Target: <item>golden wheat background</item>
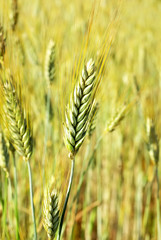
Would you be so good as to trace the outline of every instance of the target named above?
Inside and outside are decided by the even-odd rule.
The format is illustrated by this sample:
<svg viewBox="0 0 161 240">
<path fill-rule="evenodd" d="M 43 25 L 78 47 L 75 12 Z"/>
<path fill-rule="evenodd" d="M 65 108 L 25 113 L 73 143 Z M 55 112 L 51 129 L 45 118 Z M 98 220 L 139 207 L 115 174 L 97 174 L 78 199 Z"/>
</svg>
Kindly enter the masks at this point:
<svg viewBox="0 0 161 240">
<path fill-rule="evenodd" d="M 36 218 L 38 239 L 47 239 L 47 235 L 43 227 L 43 199 L 45 187 L 54 179 L 53 187 L 61 199 L 60 212 L 64 200 L 69 178 L 71 161 L 68 157 L 68 151 L 65 146 L 64 139 L 65 114 L 70 97 L 76 83 L 80 78 L 82 70 L 89 59 L 93 59 L 96 67 L 98 84 L 95 98 L 99 105 L 93 127 L 92 136 L 87 136 L 76 156 L 74 178 L 63 228 L 62 239 L 111 240 L 161 240 L 160 204 L 159 200 L 161 196 L 159 185 L 161 178 L 160 161 L 153 156 L 153 151 L 159 151 L 161 131 L 161 41 L 161 0 L 155 0 L 88 0 L 84 1 L 64 0 L 0 0 L 0 58 L 1 80 L 8 70 L 21 89 L 21 99 L 23 107 L 30 113 L 30 122 L 33 133 L 33 152 L 30 162 L 32 170 L 35 213 Z M 4 161 L 5 150 L 1 139 L 0 144 L 0 180 L 0 239 L 16 239 L 15 232 L 16 221 L 14 214 L 14 179 L 12 157 L 10 153 L 9 168 Z M 33 229 L 31 215 L 27 167 L 22 157 L 16 154 L 19 225 L 19 240 L 33 239 Z M 3 168 L 9 173 L 8 185 L 6 183 L 6 174 Z M 1 88 L 0 104 L 3 104 L 3 96 Z M 154 123 L 147 127 L 147 119 Z M 52 51 L 52 57 L 47 56 Z M 152 131 L 152 138 L 148 133 Z M 0 117 L 3 121 L 3 113 Z M 46 61 L 50 61 L 47 65 Z"/>
</svg>

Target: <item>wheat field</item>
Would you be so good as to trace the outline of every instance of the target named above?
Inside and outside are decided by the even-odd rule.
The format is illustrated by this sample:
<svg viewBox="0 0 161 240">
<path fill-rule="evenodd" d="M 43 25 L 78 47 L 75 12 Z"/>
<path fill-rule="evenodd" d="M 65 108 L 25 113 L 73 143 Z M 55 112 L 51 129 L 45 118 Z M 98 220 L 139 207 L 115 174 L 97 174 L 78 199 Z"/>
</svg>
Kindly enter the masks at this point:
<svg viewBox="0 0 161 240">
<path fill-rule="evenodd" d="M 161 0 L 89 0 L 85 1 L 63 0 L 0 0 L 0 7 L 0 240 L 42 240 L 46 239 L 57 240 L 156 240 L 161 240 L 161 221 L 160 217 L 161 205 L 161 193 L 160 188 L 161 178 L 160 155 L 159 157 L 161 130 L 161 94 Z"/>
</svg>

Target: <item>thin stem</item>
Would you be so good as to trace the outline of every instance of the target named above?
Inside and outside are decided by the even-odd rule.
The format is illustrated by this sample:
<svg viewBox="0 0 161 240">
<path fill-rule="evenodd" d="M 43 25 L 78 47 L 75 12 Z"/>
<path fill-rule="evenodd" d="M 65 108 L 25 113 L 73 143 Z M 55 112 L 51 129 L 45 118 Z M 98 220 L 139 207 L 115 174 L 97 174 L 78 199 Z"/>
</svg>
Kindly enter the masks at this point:
<svg viewBox="0 0 161 240">
<path fill-rule="evenodd" d="M 73 179 L 74 171 L 75 159 L 73 159 L 72 162 L 71 168 L 70 177 L 68 185 L 68 187 L 65 200 L 62 213 L 59 227 L 59 231 L 58 235 L 57 240 L 60 240 L 62 228 L 65 214 L 66 210 L 69 197 L 71 189 Z"/>
<path fill-rule="evenodd" d="M 82 172 L 81 177 L 79 180 L 77 191 L 72 201 L 72 203 L 69 210 L 68 218 L 69 218 L 71 213 L 72 207 L 77 198 L 78 195 L 80 190 L 85 177 L 93 161 L 94 157 L 95 154 L 97 149 L 103 138 L 104 134 L 105 133 L 103 133 L 98 140 L 90 157 L 88 161 L 86 169 Z M 66 222 L 65 225 L 66 227 Z"/>
<path fill-rule="evenodd" d="M 45 162 L 46 158 L 47 146 L 48 137 L 49 121 L 50 105 L 50 94 L 51 96 L 50 89 L 50 85 L 48 88 L 47 101 L 46 112 L 45 127 L 44 142 L 43 158 L 42 158 L 43 174 L 43 187 L 45 184 Z"/>
<path fill-rule="evenodd" d="M 13 157 L 14 173 L 14 182 L 15 194 L 14 198 L 15 202 L 15 209 L 16 225 L 16 240 L 19 240 L 20 239 L 19 234 L 19 218 L 18 207 L 17 192 L 17 172 L 16 163 L 15 156 L 15 152 L 12 153 Z"/>
<path fill-rule="evenodd" d="M 77 198 L 75 209 L 75 216 L 76 216 L 78 209 L 79 198 L 81 187 L 83 180 L 82 177 L 83 179 L 83 173 L 85 165 L 87 161 L 88 156 L 90 151 L 90 140 L 87 146 L 85 155 L 82 166 L 79 180 L 77 191 L 76 200 Z M 72 239 L 73 232 L 74 230 L 74 225 L 75 225 L 74 223 L 71 231 L 71 235 L 70 239 Z M 73 202 L 74 204 L 74 200 L 73 198 Z M 72 205 L 73 207 L 73 204 Z"/>
<path fill-rule="evenodd" d="M 32 174 L 30 165 L 30 161 L 27 161 L 28 168 L 29 178 L 30 192 L 30 197 L 32 212 L 32 217 L 34 225 L 34 240 L 37 240 L 37 235 L 36 224 L 35 211 L 33 199 L 33 191 L 32 178 Z"/>
</svg>

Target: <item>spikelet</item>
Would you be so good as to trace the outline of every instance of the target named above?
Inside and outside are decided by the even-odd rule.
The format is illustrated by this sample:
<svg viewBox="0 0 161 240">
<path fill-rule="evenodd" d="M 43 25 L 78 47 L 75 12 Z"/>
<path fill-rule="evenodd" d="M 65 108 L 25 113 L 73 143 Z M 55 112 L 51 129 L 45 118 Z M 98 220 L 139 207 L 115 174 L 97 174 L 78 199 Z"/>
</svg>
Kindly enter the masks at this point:
<svg viewBox="0 0 161 240">
<path fill-rule="evenodd" d="M 91 58 L 84 67 L 80 80 L 76 86 L 75 87 L 70 99 L 70 103 L 68 104 L 67 109 L 65 115 L 66 119 L 65 128 L 65 139 L 64 139 L 66 146 L 70 152 L 70 157 L 72 158 L 78 151 L 80 147 L 84 140 L 87 130 L 89 119 L 89 114 L 92 106 L 93 98 L 92 98 L 94 90 L 96 77 L 96 73 L 94 61 Z"/>
<path fill-rule="evenodd" d="M 9 175 L 9 155 L 6 143 L 2 132 L 0 132 L 0 167 L 5 171 L 6 175 L 7 178 Z"/>
<path fill-rule="evenodd" d="M 150 158 L 153 163 L 158 164 L 159 158 L 159 144 L 158 137 L 155 130 L 155 126 L 153 120 L 149 118 L 147 118 L 146 128 L 147 132 L 148 142 L 148 149 Z"/>
<path fill-rule="evenodd" d="M 3 63 L 4 56 L 5 54 L 6 42 L 6 36 L 5 36 L 3 28 L 1 24 L 0 25 L 0 59 Z M 1 68 L 1 64 L 0 62 L 0 66 Z"/>
<path fill-rule="evenodd" d="M 8 75 L 9 76 L 6 75 L 3 80 L 1 79 L 1 103 L 0 110 L 1 116 L 0 121 L 1 119 L 1 124 L 5 132 L 6 136 L 8 140 L 14 147 L 17 152 L 27 160 L 29 160 L 32 154 L 32 133 L 30 125 L 29 116 L 27 116 L 27 118 L 24 110 L 22 106 L 22 100 L 19 93 L 19 95 L 18 96 L 18 91 L 16 92 L 17 88 L 16 88 L 12 77 Z"/>
<path fill-rule="evenodd" d="M 18 19 L 18 14 L 19 16 L 18 9 L 18 0 L 10 0 L 11 2 L 11 8 L 10 17 L 11 27 L 14 32 L 15 30 L 17 25 Z"/>
<path fill-rule="evenodd" d="M 43 225 L 47 233 L 48 237 L 48 239 L 53 240 L 57 231 L 59 224 L 60 217 L 59 212 L 59 199 L 56 190 L 53 190 L 52 193 L 48 187 L 45 191 L 44 196 L 43 213 Z"/>
<path fill-rule="evenodd" d="M 45 77 L 48 84 L 48 86 L 54 81 L 55 77 L 55 43 L 52 41 L 54 40 L 50 40 L 46 53 L 45 64 Z"/>
<path fill-rule="evenodd" d="M 106 131 L 111 132 L 115 130 L 115 129 L 121 122 L 125 117 L 127 112 L 129 108 L 129 105 L 125 104 L 124 103 L 123 107 L 118 110 L 113 117 L 108 123 L 107 126 Z"/>
<path fill-rule="evenodd" d="M 90 139 L 96 127 L 96 119 L 99 107 L 99 106 L 98 102 L 94 102 L 92 110 L 89 117 L 89 121 L 88 132 L 88 136 Z"/>
</svg>

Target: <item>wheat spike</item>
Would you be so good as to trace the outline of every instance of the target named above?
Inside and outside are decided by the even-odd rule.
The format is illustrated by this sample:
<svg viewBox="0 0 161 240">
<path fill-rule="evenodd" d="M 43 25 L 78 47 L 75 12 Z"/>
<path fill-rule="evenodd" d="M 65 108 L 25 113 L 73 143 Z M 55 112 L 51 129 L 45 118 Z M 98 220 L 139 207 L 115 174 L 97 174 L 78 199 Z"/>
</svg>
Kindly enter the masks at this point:
<svg viewBox="0 0 161 240">
<path fill-rule="evenodd" d="M 90 139 L 96 127 L 96 119 L 99 108 L 99 106 L 98 102 L 94 102 L 92 110 L 89 117 L 89 123 L 88 132 L 88 136 Z"/>
<path fill-rule="evenodd" d="M 56 191 L 54 189 L 51 193 L 49 189 L 49 188 L 45 190 L 44 198 L 43 213 L 43 224 L 46 231 L 49 239 L 52 240 L 54 239 L 55 235 L 59 225 L 60 216 L 59 215 L 59 199 Z"/>
<path fill-rule="evenodd" d="M 128 110 L 130 106 L 131 105 L 124 104 L 115 114 L 112 118 L 108 123 L 107 126 L 106 131 L 111 132 L 115 130 L 115 129 L 121 122 L 125 117 Z"/>
<path fill-rule="evenodd" d="M 51 41 L 50 39 L 46 53 L 45 64 L 45 75 L 46 81 L 47 81 L 49 85 L 54 81 L 55 77 L 55 44 L 52 39 Z"/>
<path fill-rule="evenodd" d="M 9 76 L 5 77 L 4 81 L 1 81 L 1 88 L 3 99 L 1 102 L 2 105 L 0 110 L 1 112 L 1 123 L 5 130 L 7 129 L 6 134 L 8 141 L 12 143 L 17 152 L 27 160 L 29 160 L 32 154 L 32 133 L 30 125 L 29 117 L 28 115 L 26 119 L 26 115 L 21 103 L 22 101 L 20 97 L 16 91 L 17 89 L 13 83 L 13 79 Z"/>
<path fill-rule="evenodd" d="M 6 143 L 2 132 L 0 132 L 0 167 L 5 171 L 7 178 L 9 175 L 9 155 Z"/>
<path fill-rule="evenodd" d="M 159 142 L 158 137 L 155 130 L 155 126 L 153 120 L 149 118 L 147 118 L 147 122 L 146 127 L 148 139 L 148 149 L 150 158 L 152 162 L 157 164 L 159 160 Z"/>
<path fill-rule="evenodd" d="M 67 107 L 67 109 L 65 115 L 66 119 L 65 128 L 65 143 L 67 147 L 70 152 L 72 157 L 76 154 L 84 140 L 87 130 L 89 119 L 89 115 L 92 105 L 93 101 L 92 94 L 94 89 L 96 77 L 96 73 L 94 61 L 91 58 L 84 67 L 80 80 L 76 86 L 75 87 L 73 92 L 71 96 L 70 102 Z"/>
</svg>

